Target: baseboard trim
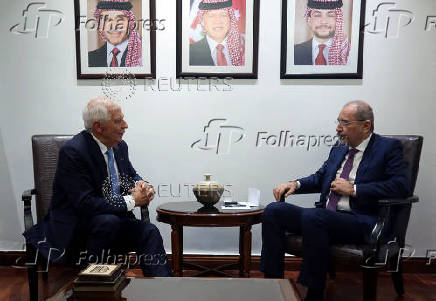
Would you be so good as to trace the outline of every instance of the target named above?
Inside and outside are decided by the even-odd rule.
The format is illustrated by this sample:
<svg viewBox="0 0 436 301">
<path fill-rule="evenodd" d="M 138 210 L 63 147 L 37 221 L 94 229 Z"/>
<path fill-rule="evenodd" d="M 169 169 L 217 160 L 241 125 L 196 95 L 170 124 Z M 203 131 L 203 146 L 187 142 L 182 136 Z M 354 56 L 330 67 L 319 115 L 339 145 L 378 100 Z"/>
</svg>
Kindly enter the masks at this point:
<svg viewBox="0 0 436 301">
<path fill-rule="evenodd" d="M 191 263 L 207 267 L 214 267 L 238 262 L 239 257 L 236 255 L 214 255 L 192 254 L 184 255 L 184 262 Z M 403 273 L 436 273 L 436 260 L 427 265 L 429 259 L 424 257 L 414 257 L 403 260 Z M 25 251 L 0 251 L 0 266 L 11 266 L 22 263 L 25 255 Z M 298 257 L 285 257 L 285 269 L 288 271 L 299 271 L 302 262 L 302 259 Z M 259 270 L 260 266 L 260 256 L 252 256 L 251 270 Z M 355 271 L 355 266 L 341 265 L 337 267 L 337 271 Z M 170 254 L 169 258 L 170 264 L 172 260 Z"/>
<path fill-rule="evenodd" d="M 0 266 L 9 266 L 16 265 L 20 258 L 24 258 L 25 254 L 26 254 L 25 251 L 0 251 Z"/>
</svg>

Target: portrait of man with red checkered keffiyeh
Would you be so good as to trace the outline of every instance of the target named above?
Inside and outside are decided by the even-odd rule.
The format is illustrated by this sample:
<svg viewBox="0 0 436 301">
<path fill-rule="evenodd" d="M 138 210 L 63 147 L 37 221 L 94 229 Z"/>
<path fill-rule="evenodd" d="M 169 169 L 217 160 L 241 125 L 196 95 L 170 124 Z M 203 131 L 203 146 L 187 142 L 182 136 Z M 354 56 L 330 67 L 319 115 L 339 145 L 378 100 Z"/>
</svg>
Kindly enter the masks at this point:
<svg viewBox="0 0 436 301">
<path fill-rule="evenodd" d="M 192 66 L 245 66 L 245 44 L 244 37 L 239 30 L 238 19 L 234 9 L 232 0 L 201 0 L 201 2 L 193 1 L 194 5 L 198 5 L 198 10 L 196 19 L 201 26 L 203 38 L 191 44 L 189 50 L 189 64 Z"/>
<path fill-rule="evenodd" d="M 142 66 L 142 41 L 139 33 L 135 30 L 136 24 L 135 16 L 131 10 L 133 6 L 128 0 L 100 0 L 97 5 L 94 16 L 98 23 L 97 29 L 100 38 L 105 42 L 103 46 L 95 50 L 88 52 L 88 67 L 138 67 Z"/>
<path fill-rule="evenodd" d="M 342 8 L 343 4 L 342 0 L 308 0 L 304 18 L 308 27 L 312 33 L 312 38 L 302 43 L 294 45 L 294 65 L 347 65 L 350 49 L 350 43 L 344 29 L 344 16 Z"/>
</svg>

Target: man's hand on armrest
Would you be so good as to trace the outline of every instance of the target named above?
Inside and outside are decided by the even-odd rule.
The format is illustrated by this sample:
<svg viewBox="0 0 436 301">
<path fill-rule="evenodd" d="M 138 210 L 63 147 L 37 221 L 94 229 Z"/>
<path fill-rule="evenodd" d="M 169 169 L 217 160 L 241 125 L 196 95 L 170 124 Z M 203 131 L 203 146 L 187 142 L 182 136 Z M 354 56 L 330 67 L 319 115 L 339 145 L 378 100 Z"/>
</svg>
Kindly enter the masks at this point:
<svg viewBox="0 0 436 301">
<path fill-rule="evenodd" d="M 285 198 L 295 192 L 299 185 L 298 185 L 297 181 L 290 181 L 292 182 L 283 183 L 277 186 L 273 189 L 273 193 L 276 200 L 276 201 L 280 201 L 281 196 L 284 195 Z"/>
</svg>

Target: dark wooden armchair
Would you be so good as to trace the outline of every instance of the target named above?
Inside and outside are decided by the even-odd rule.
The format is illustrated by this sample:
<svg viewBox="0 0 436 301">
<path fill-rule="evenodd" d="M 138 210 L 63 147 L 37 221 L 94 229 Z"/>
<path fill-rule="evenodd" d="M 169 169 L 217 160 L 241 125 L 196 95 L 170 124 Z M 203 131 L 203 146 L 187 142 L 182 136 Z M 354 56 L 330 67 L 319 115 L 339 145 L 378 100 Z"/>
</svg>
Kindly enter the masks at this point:
<svg viewBox="0 0 436 301">
<path fill-rule="evenodd" d="M 22 200 L 24 203 L 24 220 L 25 230 L 31 228 L 34 224 L 31 205 L 32 195 L 35 195 L 35 203 L 37 222 L 42 221 L 47 213 L 51 202 L 53 182 L 57 166 L 59 150 L 73 136 L 69 135 L 34 135 L 32 138 L 33 164 L 35 188 L 25 191 L 22 196 Z M 37 252 L 31 245 L 26 242 L 26 254 L 28 269 L 28 275 L 30 300 L 38 300 L 38 264 L 45 263 L 44 259 L 39 259 L 35 260 Z M 148 207 L 145 206 L 141 208 L 141 219 L 145 221 L 149 221 Z M 42 276 L 44 280 L 48 280 L 48 272 L 42 272 Z M 45 270 L 45 267 L 40 270 Z"/>
<path fill-rule="evenodd" d="M 404 295 L 404 287 L 402 273 L 402 251 L 405 245 L 405 237 L 410 215 L 412 203 L 418 202 L 418 197 L 414 195 L 406 199 L 388 199 L 379 201 L 379 211 L 377 223 L 374 227 L 368 244 L 362 245 L 334 245 L 331 249 L 330 277 L 335 278 L 335 264 L 342 264 L 348 267 L 353 266 L 363 269 L 363 300 L 368 301 L 376 301 L 376 296 L 378 271 L 383 267 L 388 267 L 388 271 L 392 272 L 392 279 L 396 291 L 399 296 Z M 407 166 L 411 182 L 413 194 L 418 173 L 420 157 L 423 141 L 423 137 L 410 135 L 396 135 L 386 136 L 400 140 L 403 146 L 404 160 Z M 286 252 L 296 256 L 302 256 L 302 237 L 294 234 L 287 234 L 286 243 Z M 315 206 L 319 205 L 315 202 Z"/>
</svg>

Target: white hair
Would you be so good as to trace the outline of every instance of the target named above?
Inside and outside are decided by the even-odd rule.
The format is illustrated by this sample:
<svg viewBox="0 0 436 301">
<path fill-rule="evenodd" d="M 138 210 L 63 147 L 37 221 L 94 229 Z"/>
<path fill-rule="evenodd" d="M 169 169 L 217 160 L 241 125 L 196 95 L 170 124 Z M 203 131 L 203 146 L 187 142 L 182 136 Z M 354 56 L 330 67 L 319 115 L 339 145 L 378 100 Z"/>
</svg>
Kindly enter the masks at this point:
<svg viewBox="0 0 436 301">
<path fill-rule="evenodd" d="M 115 101 L 109 99 L 103 98 L 97 98 L 91 100 L 83 110 L 82 113 L 82 117 L 84 122 L 85 130 L 92 131 L 94 121 L 104 122 L 110 120 L 111 116 L 110 111 L 119 106 Z"/>
</svg>

